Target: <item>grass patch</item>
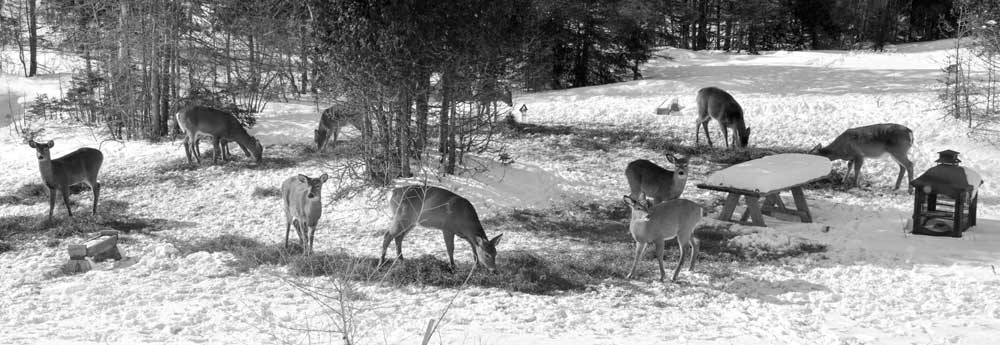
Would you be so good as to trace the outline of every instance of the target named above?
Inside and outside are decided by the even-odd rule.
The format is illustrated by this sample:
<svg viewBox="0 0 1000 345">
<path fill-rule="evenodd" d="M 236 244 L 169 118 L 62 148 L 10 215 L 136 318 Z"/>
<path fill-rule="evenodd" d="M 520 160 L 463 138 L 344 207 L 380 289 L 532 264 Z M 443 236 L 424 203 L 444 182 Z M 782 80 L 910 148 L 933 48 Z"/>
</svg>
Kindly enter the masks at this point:
<svg viewBox="0 0 1000 345">
<path fill-rule="evenodd" d="M 184 255 L 196 252 L 203 251 L 210 253 L 219 252 L 229 252 L 237 259 L 229 264 L 240 272 L 245 272 L 265 264 L 280 265 L 288 264 L 300 250 L 296 249 L 287 249 L 278 244 L 266 245 L 254 239 L 239 235 L 229 234 L 224 234 L 213 238 L 203 239 L 192 242 L 173 241 L 174 246 Z"/>
<path fill-rule="evenodd" d="M 454 288 L 462 285 L 473 268 L 472 264 L 460 265 L 452 273 L 447 262 L 430 255 L 399 261 L 390 261 L 380 269 L 377 258 L 355 257 L 343 252 L 330 254 L 318 254 L 310 256 L 300 256 L 293 258 L 289 264 L 289 271 L 293 274 L 301 276 L 340 276 L 359 281 L 378 281 L 395 286 L 422 285 Z M 563 276 L 563 269 L 535 254 L 524 251 L 506 252 L 498 261 L 498 270 L 494 273 L 480 268 L 469 278 L 468 285 L 497 288 L 505 290 L 535 294 L 542 294 L 562 291 L 583 289 L 585 285 Z"/>
<path fill-rule="evenodd" d="M 48 189 L 45 185 L 38 183 L 27 183 L 20 186 L 11 194 L 0 196 L 0 205 L 33 205 L 39 203 L 46 203 L 49 198 L 49 193 Z M 75 195 L 91 189 L 84 184 L 76 184 L 69 187 L 70 195 Z M 61 195 L 57 196 L 57 204 L 62 204 Z M 70 204 L 73 204 L 72 199 Z"/>
<path fill-rule="evenodd" d="M 259 187 L 255 187 L 251 195 L 258 198 L 276 198 L 280 197 L 281 193 L 280 189 L 277 187 L 261 187 L 257 186 Z"/>
<path fill-rule="evenodd" d="M 545 236 L 561 238 L 569 237 L 584 240 L 609 243 L 618 242 L 631 242 L 631 236 L 628 232 L 626 219 L 629 214 L 628 208 L 622 203 L 600 203 L 592 202 L 574 204 L 564 208 L 553 208 L 544 210 L 528 209 L 515 209 L 511 213 L 484 220 L 483 224 L 490 228 L 498 228 L 503 230 L 524 231 Z"/>
</svg>

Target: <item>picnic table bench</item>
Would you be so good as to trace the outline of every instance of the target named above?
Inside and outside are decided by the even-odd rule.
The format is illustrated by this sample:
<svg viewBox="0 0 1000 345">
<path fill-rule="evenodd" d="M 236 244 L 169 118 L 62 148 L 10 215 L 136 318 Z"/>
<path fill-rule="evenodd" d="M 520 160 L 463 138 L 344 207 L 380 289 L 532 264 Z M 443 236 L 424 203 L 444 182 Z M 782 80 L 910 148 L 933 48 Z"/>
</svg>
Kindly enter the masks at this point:
<svg viewBox="0 0 1000 345">
<path fill-rule="evenodd" d="M 803 185 L 825 178 L 829 173 L 832 166 L 827 158 L 802 154 L 779 154 L 738 164 L 714 173 L 703 183 L 697 184 L 697 188 L 724 192 L 728 194 L 718 219 L 730 222 L 737 205 L 742 196 L 747 207 L 739 222 L 746 224 L 749 218 L 751 226 L 766 226 L 762 215 L 766 214 L 781 213 L 796 216 L 804 223 L 812 223 L 812 217 L 802 189 Z M 788 209 L 779 195 L 784 191 L 791 191 L 796 209 Z"/>
</svg>

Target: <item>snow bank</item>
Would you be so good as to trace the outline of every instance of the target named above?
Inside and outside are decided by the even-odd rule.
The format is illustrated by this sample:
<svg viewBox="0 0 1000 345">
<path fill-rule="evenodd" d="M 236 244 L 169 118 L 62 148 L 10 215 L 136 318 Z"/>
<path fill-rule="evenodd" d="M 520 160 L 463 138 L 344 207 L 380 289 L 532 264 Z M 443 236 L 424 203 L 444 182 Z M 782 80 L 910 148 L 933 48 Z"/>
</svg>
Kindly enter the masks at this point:
<svg viewBox="0 0 1000 345">
<path fill-rule="evenodd" d="M 716 172 L 711 175 L 705 183 L 709 185 L 735 188 L 760 192 L 768 192 L 807 182 L 814 179 L 822 177 L 830 173 L 832 166 L 831 161 L 824 157 L 805 154 L 778 154 L 738 164 Z"/>
</svg>

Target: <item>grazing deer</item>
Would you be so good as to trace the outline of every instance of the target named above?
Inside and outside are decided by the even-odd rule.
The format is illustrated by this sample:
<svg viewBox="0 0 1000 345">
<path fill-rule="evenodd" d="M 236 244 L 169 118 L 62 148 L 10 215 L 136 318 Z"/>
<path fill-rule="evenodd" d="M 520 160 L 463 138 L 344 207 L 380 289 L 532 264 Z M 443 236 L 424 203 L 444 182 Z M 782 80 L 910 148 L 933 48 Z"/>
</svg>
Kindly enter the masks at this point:
<svg viewBox="0 0 1000 345">
<path fill-rule="evenodd" d="M 52 220 L 57 191 L 61 192 L 68 215 L 72 217 L 69 201 L 69 186 L 80 183 L 85 183 L 93 190 L 93 214 L 96 214 L 101 184 L 96 181 L 103 162 L 103 155 L 100 150 L 84 147 L 56 159 L 51 159 L 50 150 L 55 144 L 51 140 L 46 143 L 37 143 L 33 140 L 28 142 L 28 145 L 36 150 L 42 179 L 49 191 L 50 197 L 49 219 Z"/>
<path fill-rule="evenodd" d="M 235 141 L 247 155 L 253 158 L 256 163 L 260 164 L 262 160 L 262 146 L 259 141 L 248 133 L 234 116 L 226 112 L 207 107 L 197 106 L 190 106 L 182 109 L 176 113 L 175 117 L 179 127 L 186 134 L 184 144 L 188 162 L 192 163 L 192 155 L 200 165 L 200 154 L 197 147 L 197 138 L 199 134 L 209 135 L 213 137 L 213 143 L 215 150 L 213 157 L 213 163 L 217 163 L 219 156 L 223 154 L 221 142 Z"/>
<path fill-rule="evenodd" d="M 886 123 L 853 128 L 846 130 L 835 139 L 832 143 L 825 147 L 820 144 L 813 148 L 810 153 L 826 157 L 832 160 L 845 160 L 849 162 L 843 181 L 846 185 L 853 165 L 854 175 L 854 186 L 858 185 L 860 170 L 866 158 L 878 158 L 887 153 L 897 162 L 900 168 L 896 183 L 895 189 L 899 188 L 905 170 L 908 175 L 908 182 L 913 180 L 913 164 L 908 158 L 908 152 L 913 142 L 912 130 L 899 124 Z M 912 186 L 908 185 L 908 191 L 912 193 Z"/>
<path fill-rule="evenodd" d="M 629 228 L 636 245 L 634 259 L 626 279 L 631 279 L 638 262 L 650 243 L 654 244 L 660 271 L 660 281 L 664 281 L 665 275 L 663 261 L 664 241 L 676 237 L 680 248 L 680 256 L 678 264 L 671 280 L 675 282 L 684 263 L 685 255 L 690 251 L 691 261 L 689 269 L 693 271 L 699 250 L 699 243 L 693 235 L 696 226 L 700 221 L 703 215 L 703 210 L 700 205 L 692 201 L 684 199 L 669 200 L 659 204 L 653 205 L 647 200 L 638 201 L 628 196 L 624 196 L 625 203 L 631 208 L 632 214 Z"/>
<path fill-rule="evenodd" d="M 678 199 L 684 189 L 688 175 L 688 169 L 689 157 L 677 158 L 671 154 L 666 154 L 667 160 L 675 166 L 675 171 L 667 170 L 647 160 L 641 159 L 630 162 L 625 171 L 631 192 L 630 197 L 638 200 L 641 191 L 643 198 L 652 197 L 654 205 L 666 200 Z"/>
<path fill-rule="evenodd" d="M 386 252 L 390 242 L 395 241 L 398 260 L 402 258 L 402 241 L 405 235 L 416 226 L 438 229 L 442 231 L 450 265 L 453 270 L 455 266 L 453 257 L 454 247 L 454 236 L 458 236 L 469 243 L 477 266 L 483 263 L 490 271 L 495 271 L 496 247 L 501 238 L 502 234 L 491 239 L 487 238 L 476 211 L 472 204 L 466 199 L 450 191 L 436 187 L 412 185 L 394 189 L 390 201 L 390 210 L 394 215 L 391 228 L 385 233 L 381 253 L 380 264 L 385 261 Z"/>
<path fill-rule="evenodd" d="M 708 123 L 711 119 L 715 119 L 719 123 L 724 135 L 727 148 L 730 147 L 729 140 L 728 129 L 733 129 L 734 133 L 733 146 L 744 148 L 748 146 L 751 129 L 745 126 L 744 113 L 741 107 L 731 95 L 724 90 L 714 87 L 707 87 L 698 90 L 696 101 L 698 106 L 699 116 L 696 122 L 696 146 L 698 145 L 699 139 L 699 125 L 703 128 L 710 147 L 713 146 L 708 129 Z"/>
<path fill-rule="evenodd" d="M 341 105 L 336 105 L 326 109 L 321 115 L 320 121 L 318 127 L 314 131 L 314 140 L 317 146 L 318 152 L 324 149 L 332 134 L 333 142 L 334 147 L 335 147 L 340 129 L 345 125 L 350 124 L 360 131 L 363 127 L 362 118 L 361 114 Z"/>
<path fill-rule="evenodd" d="M 317 178 L 311 178 L 305 175 L 301 174 L 288 178 L 282 183 L 281 192 L 286 219 L 286 229 L 285 246 L 288 246 L 290 231 L 291 227 L 294 226 L 300 239 L 300 243 L 304 253 L 311 254 L 318 221 L 322 214 L 322 186 L 328 179 L 328 175 L 324 173 Z"/>
</svg>

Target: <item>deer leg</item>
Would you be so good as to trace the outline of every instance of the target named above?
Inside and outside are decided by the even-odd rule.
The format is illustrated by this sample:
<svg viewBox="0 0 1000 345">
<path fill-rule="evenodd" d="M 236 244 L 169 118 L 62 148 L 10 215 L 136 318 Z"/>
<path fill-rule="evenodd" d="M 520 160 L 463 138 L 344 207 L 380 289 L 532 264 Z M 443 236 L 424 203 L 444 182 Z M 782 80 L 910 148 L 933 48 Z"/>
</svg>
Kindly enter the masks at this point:
<svg viewBox="0 0 1000 345">
<path fill-rule="evenodd" d="M 443 236 L 446 249 L 451 269 L 454 270 L 455 268 L 455 263 L 453 258 L 454 246 L 454 241 L 455 233 L 447 231 L 443 231 Z M 475 251 L 475 247 L 473 245 L 473 251 Z M 474 257 L 478 259 L 478 258 L 474 253 Z"/>
<path fill-rule="evenodd" d="M 292 220 L 286 214 L 286 231 L 285 244 L 285 248 L 287 248 L 288 247 L 289 239 L 290 232 L 292 224 Z"/>
<path fill-rule="evenodd" d="M 701 118 L 699 117 L 696 121 L 695 130 L 696 136 L 696 140 L 695 144 L 696 148 L 699 144 L 700 134 L 700 132 Z"/>
<path fill-rule="evenodd" d="M 864 161 L 863 157 L 855 160 L 854 167 L 854 186 L 860 188 L 860 171 Z"/>
<path fill-rule="evenodd" d="M 101 186 L 102 185 L 98 182 L 95 181 L 90 183 L 90 186 L 92 190 L 93 194 L 93 208 L 92 212 L 95 216 L 96 215 L 97 205 L 98 207 L 98 202 Z"/>
<path fill-rule="evenodd" d="M 70 208 L 69 199 L 69 187 L 68 185 L 64 185 L 60 187 L 60 191 L 62 195 L 64 203 L 67 209 L 68 214 L 71 218 L 72 217 L 71 206 Z"/>
<path fill-rule="evenodd" d="M 842 184 L 849 187 L 849 179 L 851 171 L 853 170 L 854 161 L 853 159 L 848 161 L 847 169 L 846 170 L 844 175 L 842 179 Z"/>
<path fill-rule="evenodd" d="M 696 239 L 692 237 L 690 240 L 692 250 L 691 259 L 689 270 L 692 271 L 694 270 L 696 259 L 699 253 L 700 248 L 699 250 L 700 245 L 697 239 Z"/>
<path fill-rule="evenodd" d="M 193 160 L 191 148 L 191 141 L 190 136 L 185 136 L 183 144 L 184 144 L 185 151 L 187 159 L 189 164 L 193 164 Z"/>
<path fill-rule="evenodd" d="M 315 236 L 315 233 L 317 229 L 316 225 L 307 225 L 306 229 L 308 232 L 308 249 L 310 254 L 313 253 L 313 249 Z"/>
<path fill-rule="evenodd" d="M 892 155 L 893 159 L 897 162 L 900 168 L 895 187 L 898 191 L 904 172 L 908 174 L 908 187 L 908 192 L 912 192 L 912 188 L 909 184 L 912 180 L 912 176 L 913 164 L 905 155 L 896 155 Z"/>
<path fill-rule="evenodd" d="M 720 123 L 720 126 L 723 133 L 726 146 L 728 149 L 730 146 L 728 132 L 728 128 Z M 734 143 L 735 145 L 735 141 L 734 139 Z"/>
<path fill-rule="evenodd" d="M 707 141 L 708 141 L 710 147 L 714 147 L 711 140 L 708 127 L 708 121 L 704 121 L 706 122 L 702 122 L 702 127 L 705 133 Z"/>
<path fill-rule="evenodd" d="M 217 164 L 218 163 L 218 159 L 221 154 L 221 139 L 217 137 L 213 138 L 213 146 L 214 150 L 213 155 L 213 164 Z M 223 158 L 224 160 L 224 155 Z"/>
<path fill-rule="evenodd" d="M 49 190 L 50 198 L 49 219 L 51 220 L 53 216 L 54 204 L 55 206 L 57 189 L 50 187 L 47 189 Z"/>
<path fill-rule="evenodd" d="M 684 264 L 685 259 L 688 252 L 688 248 L 691 244 L 687 241 L 682 241 L 679 237 L 677 238 L 680 251 L 679 261 L 675 269 L 673 274 L 672 281 L 676 281 L 679 273 Z"/>
<path fill-rule="evenodd" d="M 648 243 L 643 243 L 636 241 L 636 243 L 634 255 L 634 259 L 628 274 L 627 273 L 626 279 L 630 279 L 633 275 L 639 260 L 644 253 L 647 247 Z"/>
<path fill-rule="evenodd" d="M 654 242 L 656 256 L 660 273 L 660 281 L 663 281 L 665 277 L 665 272 L 663 264 L 664 244 L 664 240 L 658 240 Z"/>
</svg>

